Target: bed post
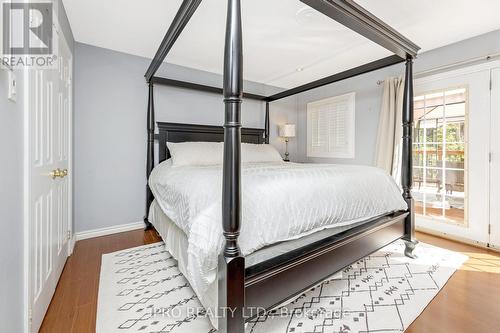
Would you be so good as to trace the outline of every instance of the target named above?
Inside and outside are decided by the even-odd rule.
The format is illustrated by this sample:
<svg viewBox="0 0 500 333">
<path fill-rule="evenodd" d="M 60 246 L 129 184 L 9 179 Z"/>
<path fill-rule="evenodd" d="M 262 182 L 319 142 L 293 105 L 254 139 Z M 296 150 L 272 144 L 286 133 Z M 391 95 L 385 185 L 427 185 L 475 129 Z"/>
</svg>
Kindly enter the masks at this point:
<svg viewBox="0 0 500 333">
<path fill-rule="evenodd" d="M 415 236 L 415 219 L 414 200 L 411 193 L 413 180 L 412 169 L 412 144 L 413 122 L 413 72 L 412 68 L 413 62 L 413 57 L 408 56 L 406 62 L 405 80 L 403 106 L 402 116 L 403 128 L 402 155 L 402 180 L 403 196 L 408 206 L 409 214 L 405 221 L 405 235 L 403 239 L 405 240 L 405 255 L 411 258 L 415 258 L 413 251 L 417 243 Z"/>
<path fill-rule="evenodd" d="M 153 84 L 150 80 L 148 84 L 149 88 L 148 100 L 147 123 L 147 149 L 146 172 L 146 178 L 148 182 L 149 177 L 154 167 L 154 141 L 155 119 L 154 109 L 153 88 Z M 149 186 L 146 182 L 146 212 L 144 218 L 144 222 L 146 226 L 144 230 L 148 230 L 152 228 L 152 224 L 149 222 L 148 218 L 150 206 L 153 200 L 153 195 Z"/>
<path fill-rule="evenodd" d="M 244 280 L 245 268 L 245 258 L 241 255 L 237 241 L 240 232 L 241 214 L 241 112 L 243 78 L 242 32 L 240 0 L 228 0 L 225 42 L 223 88 L 225 111 L 222 204 L 222 215 L 223 233 L 225 240 L 223 251 L 219 256 L 218 275 L 218 301 L 219 311 L 223 311 L 219 317 L 218 328 L 220 332 L 235 333 L 244 333 L 244 326 L 243 309 L 245 302 Z"/>
<path fill-rule="evenodd" d="M 266 105 L 265 120 L 265 143 L 268 144 L 269 144 L 269 129 L 270 125 L 269 114 L 269 101 L 266 101 Z"/>
</svg>

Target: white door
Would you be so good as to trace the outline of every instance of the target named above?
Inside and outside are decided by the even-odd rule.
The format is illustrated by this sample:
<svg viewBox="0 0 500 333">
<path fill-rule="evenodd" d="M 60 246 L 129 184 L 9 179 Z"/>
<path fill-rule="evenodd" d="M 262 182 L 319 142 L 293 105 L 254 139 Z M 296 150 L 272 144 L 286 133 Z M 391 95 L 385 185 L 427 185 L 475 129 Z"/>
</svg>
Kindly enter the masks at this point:
<svg viewBox="0 0 500 333">
<path fill-rule="evenodd" d="M 494 68 L 491 73 L 492 90 L 491 91 L 491 160 L 490 171 L 491 179 L 490 216 L 490 245 L 493 247 L 500 248 L 500 68 Z"/>
<path fill-rule="evenodd" d="M 37 332 L 42 322 L 68 255 L 69 228 L 71 221 L 71 176 L 70 151 L 71 143 L 71 75 L 72 57 L 63 37 L 58 37 L 59 51 L 57 69 L 28 70 L 26 98 L 28 107 L 27 112 L 27 153 L 26 158 L 27 168 L 27 203 L 29 244 L 28 249 L 29 265 L 27 273 L 30 332 Z"/>
<path fill-rule="evenodd" d="M 490 69 L 469 69 L 468 72 L 463 69 L 417 80 L 415 90 L 414 184 L 413 191 L 416 201 L 417 227 L 423 229 L 486 245 L 489 241 L 488 232 L 489 210 L 489 162 L 490 92 L 489 85 Z"/>
</svg>

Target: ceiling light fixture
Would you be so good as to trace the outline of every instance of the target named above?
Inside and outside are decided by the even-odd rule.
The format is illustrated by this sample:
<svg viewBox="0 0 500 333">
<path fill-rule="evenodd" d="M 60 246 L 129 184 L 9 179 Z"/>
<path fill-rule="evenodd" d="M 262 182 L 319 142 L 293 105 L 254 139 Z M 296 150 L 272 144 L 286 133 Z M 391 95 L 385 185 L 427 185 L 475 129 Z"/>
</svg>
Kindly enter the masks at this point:
<svg viewBox="0 0 500 333">
<path fill-rule="evenodd" d="M 322 29 L 331 33 L 339 31 L 349 31 L 349 29 L 343 26 L 343 25 L 332 20 L 318 11 L 308 6 L 304 6 L 298 10 L 295 15 L 295 21 L 301 26 L 309 30 L 303 30 L 309 32 L 314 31 L 310 29 Z"/>
<path fill-rule="evenodd" d="M 317 11 L 308 6 L 305 6 L 298 10 L 296 14 L 296 18 L 297 22 L 301 25 L 309 25 L 313 23 L 317 17 Z"/>
</svg>

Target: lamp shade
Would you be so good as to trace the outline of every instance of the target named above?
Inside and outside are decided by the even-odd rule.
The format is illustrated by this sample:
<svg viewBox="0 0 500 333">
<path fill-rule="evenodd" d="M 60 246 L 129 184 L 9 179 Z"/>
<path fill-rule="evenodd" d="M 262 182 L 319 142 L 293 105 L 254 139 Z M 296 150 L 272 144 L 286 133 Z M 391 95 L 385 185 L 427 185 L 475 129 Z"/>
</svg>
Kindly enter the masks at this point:
<svg viewBox="0 0 500 333">
<path fill-rule="evenodd" d="M 279 125 L 279 136 L 288 138 L 291 137 L 295 137 L 296 130 L 295 129 L 295 124 L 282 124 L 284 125 Z"/>
</svg>

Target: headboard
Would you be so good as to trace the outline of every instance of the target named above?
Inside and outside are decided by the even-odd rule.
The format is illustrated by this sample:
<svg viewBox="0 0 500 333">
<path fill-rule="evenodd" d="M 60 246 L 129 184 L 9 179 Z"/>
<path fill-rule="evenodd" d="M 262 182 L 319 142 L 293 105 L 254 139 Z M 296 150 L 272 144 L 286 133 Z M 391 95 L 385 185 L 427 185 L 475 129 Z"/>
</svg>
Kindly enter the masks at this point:
<svg viewBox="0 0 500 333">
<path fill-rule="evenodd" d="M 166 142 L 194 142 L 198 141 L 219 142 L 224 142 L 224 130 L 222 126 L 201 125 L 163 122 L 157 122 L 159 133 L 156 137 L 159 143 L 159 163 L 171 157 L 167 147 Z M 241 141 L 245 143 L 251 143 L 260 144 L 265 143 L 265 129 L 247 128 L 241 128 Z"/>
</svg>

